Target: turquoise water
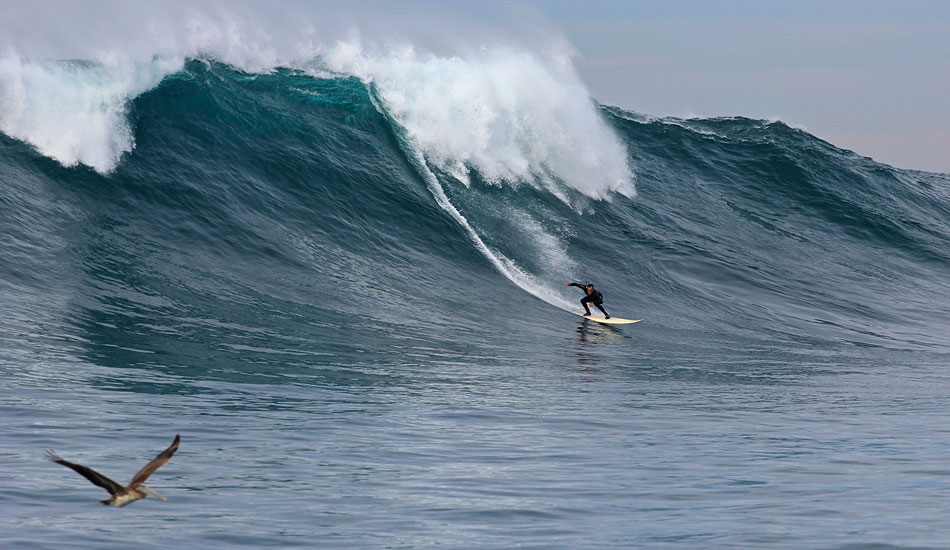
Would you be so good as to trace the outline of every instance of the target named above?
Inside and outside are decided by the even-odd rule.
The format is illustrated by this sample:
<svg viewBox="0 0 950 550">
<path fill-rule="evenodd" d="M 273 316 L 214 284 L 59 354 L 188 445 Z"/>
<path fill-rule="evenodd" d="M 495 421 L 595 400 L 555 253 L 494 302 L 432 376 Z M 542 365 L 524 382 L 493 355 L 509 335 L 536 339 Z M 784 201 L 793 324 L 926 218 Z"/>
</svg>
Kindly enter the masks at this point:
<svg viewBox="0 0 950 550">
<path fill-rule="evenodd" d="M 254 76 L 214 63 L 192 61 L 131 102 L 126 115 L 135 143 L 109 171 L 60 162 L 20 139 L 0 134 L 0 375 L 0 530 L 5 548 L 175 546 L 203 548 L 625 548 L 638 547 L 936 548 L 948 546 L 948 417 L 950 178 L 884 166 L 779 122 L 744 119 L 658 119 L 605 106 L 591 107 L 624 152 L 631 179 L 622 185 L 586 188 L 550 155 L 526 182 L 510 178 L 517 164 L 500 145 L 471 154 L 464 179 L 447 152 L 433 149 L 414 114 L 393 103 L 391 84 L 285 70 Z M 107 493 L 42 456 L 47 448 L 123 482 L 181 433 L 181 449 L 148 483 L 169 501 L 150 498 L 121 509 L 100 506 Z M 646 321 L 618 328 L 595 325 L 568 313 L 581 296 L 565 280 L 596 281 L 612 314 Z"/>
</svg>

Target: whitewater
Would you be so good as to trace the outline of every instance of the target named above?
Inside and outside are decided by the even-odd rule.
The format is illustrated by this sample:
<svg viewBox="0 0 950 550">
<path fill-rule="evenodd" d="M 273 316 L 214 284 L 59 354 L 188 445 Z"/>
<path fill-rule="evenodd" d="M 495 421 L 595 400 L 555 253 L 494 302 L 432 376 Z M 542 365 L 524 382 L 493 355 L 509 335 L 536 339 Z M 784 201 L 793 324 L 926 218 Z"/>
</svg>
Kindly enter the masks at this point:
<svg viewBox="0 0 950 550">
<path fill-rule="evenodd" d="M 863 547 L 941 547 L 946 545 L 947 360 L 950 349 L 950 176 L 883 165 L 779 120 L 658 117 L 596 102 L 574 69 L 575 52 L 556 32 L 474 28 L 450 21 L 420 30 L 416 15 L 380 12 L 368 21 L 294 2 L 272 15 L 254 3 L 171 3 L 161 6 L 102 5 L 0 15 L 0 376 L 0 453 L 4 458 L 0 537 L 15 548 L 128 546 L 398 548 Z M 118 511 L 97 505 L 103 491 L 42 457 L 45 449 L 114 475 L 166 445 L 179 432 L 182 448 L 148 483 L 170 500 L 146 499 Z M 596 282 L 611 314 L 647 320 L 625 328 L 593 326 L 575 316 L 581 295 L 564 281 Z"/>
</svg>

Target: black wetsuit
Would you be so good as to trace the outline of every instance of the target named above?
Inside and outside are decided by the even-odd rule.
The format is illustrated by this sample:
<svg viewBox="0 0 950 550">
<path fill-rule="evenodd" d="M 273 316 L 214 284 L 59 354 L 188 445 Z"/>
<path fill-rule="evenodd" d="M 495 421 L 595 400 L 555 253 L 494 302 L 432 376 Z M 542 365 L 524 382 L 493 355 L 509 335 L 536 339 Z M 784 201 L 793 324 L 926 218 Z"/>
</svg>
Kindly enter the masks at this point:
<svg viewBox="0 0 950 550">
<path fill-rule="evenodd" d="M 597 307 L 600 311 L 604 313 L 605 318 L 610 318 L 609 314 L 605 310 L 602 305 L 603 301 L 603 297 L 602 292 L 597 291 L 595 287 L 592 293 L 584 296 L 581 300 L 582 305 L 586 311 L 585 315 L 590 315 L 590 310 L 587 304 L 592 304 Z M 586 292 L 587 285 L 583 285 L 578 283 L 570 283 L 570 286 L 581 288 Z"/>
</svg>

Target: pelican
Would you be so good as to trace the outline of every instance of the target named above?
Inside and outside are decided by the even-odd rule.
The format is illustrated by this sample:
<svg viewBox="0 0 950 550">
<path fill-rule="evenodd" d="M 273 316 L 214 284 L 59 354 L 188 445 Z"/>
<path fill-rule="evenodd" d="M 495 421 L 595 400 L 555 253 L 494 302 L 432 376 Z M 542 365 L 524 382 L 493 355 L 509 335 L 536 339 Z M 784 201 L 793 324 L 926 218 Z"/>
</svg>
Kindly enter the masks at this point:
<svg viewBox="0 0 950 550">
<path fill-rule="evenodd" d="M 164 501 L 168 500 L 147 487 L 144 483 L 149 476 L 166 463 L 178 449 L 180 437 L 177 434 L 172 444 L 137 472 L 126 487 L 88 467 L 66 461 L 57 455 L 51 450 L 46 451 L 48 460 L 70 468 L 84 477 L 94 484 L 107 490 L 111 495 L 110 499 L 99 501 L 103 504 L 118 507 L 122 507 L 151 495 Z"/>
</svg>

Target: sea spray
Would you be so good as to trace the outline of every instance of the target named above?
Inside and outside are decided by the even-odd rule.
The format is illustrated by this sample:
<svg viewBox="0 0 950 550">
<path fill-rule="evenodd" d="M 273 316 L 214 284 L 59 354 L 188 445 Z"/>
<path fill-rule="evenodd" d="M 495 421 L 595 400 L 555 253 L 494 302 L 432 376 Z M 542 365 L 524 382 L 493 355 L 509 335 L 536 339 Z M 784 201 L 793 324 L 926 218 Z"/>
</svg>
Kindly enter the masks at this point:
<svg viewBox="0 0 950 550">
<path fill-rule="evenodd" d="M 84 164 L 106 174 L 113 170 L 123 154 L 133 150 L 134 139 L 127 115 L 130 100 L 157 85 L 165 76 L 182 69 L 183 60 L 157 58 L 147 63 L 116 62 L 110 65 L 86 61 L 37 61 L 8 56 L 0 60 L 0 131 L 34 146 L 39 152 L 56 160 L 65 166 Z"/>
<path fill-rule="evenodd" d="M 464 227 L 478 248 L 509 280 L 536 296 L 565 309 L 569 307 L 560 292 L 493 247 L 478 229 L 478 220 L 466 219 L 453 204 L 429 166 L 469 186 L 476 171 L 479 180 L 496 185 L 528 185 L 550 193 L 579 212 L 589 199 L 609 199 L 613 193 L 635 196 L 634 177 L 625 147 L 604 120 L 572 67 L 570 53 L 561 47 L 542 52 L 524 47 L 497 44 L 460 48 L 453 53 L 425 51 L 404 40 L 379 43 L 355 36 L 323 46 L 307 33 L 290 32 L 296 42 L 274 35 L 230 12 L 217 19 L 194 13 L 180 20 L 163 20 L 149 42 L 131 52 L 104 51 L 88 61 L 38 60 L 9 55 L 0 62 L 0 130 L 32 145 L 41 153 L 67 166 L 83 164 L 108 175 L 135 146 L 134 130 L 127 116 L 130 103 L 173 73 L 181 71 L 187 59 L 215 60 L 252 74 L 266 74 L 282 66 L 303 71 L 317 79 L 357 77 L 374 88 L 380 110 L 405 133 L 406 156 L 417 159 L 437 203 Z M 511 229 L 528 236 L 521 251 L 544 261 L 546 273 L 575 273 L 576 265 L 566 253 L 566 243 L 509 204 Z M 172 37 L 167 41 L 156 40 L 159 35 Z"/>
<path fill-rule="evenodd" d="M 427 54 L 406 46 L 375 53 L 357 41 L 340 42 L 323 55 L 329 68 L 374 83 L 389 115 L 408 132 L 413 146 L 418 148 L 429 162 L 467 184 L 470 170 L 475 168 L 484 179 L 497 183 L 528 183 L 541 186 L 567 201 L 567 189 L 589 197 L 606 200 L 613 191 L 628 196 L 635 195 L 634 180 L 623 145 L 606 125 L 566 56 L 555 54 L 545 59 L 527 51 L 516 51 L 506 48 L 483 48 L 464 57 Z"/>
</svg>

